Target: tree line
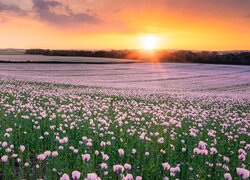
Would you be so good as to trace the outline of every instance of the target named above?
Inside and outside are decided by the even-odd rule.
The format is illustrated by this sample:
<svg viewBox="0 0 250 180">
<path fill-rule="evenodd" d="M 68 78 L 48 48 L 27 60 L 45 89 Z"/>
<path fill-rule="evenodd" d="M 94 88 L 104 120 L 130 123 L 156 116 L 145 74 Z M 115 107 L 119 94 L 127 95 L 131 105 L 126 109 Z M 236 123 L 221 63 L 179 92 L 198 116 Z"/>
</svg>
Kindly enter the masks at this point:
<svg viewBox="0 0 250 180">
<path fill-rule="evenodd" d="M 246 65 L 250 65 L 250 52 L 248 51 L 240 52 L 242 51 L 236 52 L 227 52 L 205 51 L 201 51 L 197 52 L 186 50 L 174 51 L 162 50 L 154 51 L 132 50 L 112 50 L 108 51 L 102 50 L 97 51 L 81 50 L 58 50 L 32 49 L 28 49 L 24 54 L 40 55 L 53 56 L 67 56 L 90 57 L 98 57 L 109 58 L 132 59 L 147 62 L 167 62 L 190 63 L 197 63 L 220 64 L 225 64 Z"/>
</svg>

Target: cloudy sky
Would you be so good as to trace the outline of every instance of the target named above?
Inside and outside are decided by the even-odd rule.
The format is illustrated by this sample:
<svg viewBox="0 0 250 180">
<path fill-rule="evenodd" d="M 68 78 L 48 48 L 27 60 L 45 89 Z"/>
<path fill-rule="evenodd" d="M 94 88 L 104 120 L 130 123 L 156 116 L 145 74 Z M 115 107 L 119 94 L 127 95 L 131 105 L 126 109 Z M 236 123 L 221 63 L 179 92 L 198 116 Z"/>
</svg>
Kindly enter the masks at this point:
<svg viewBox="0 0 250 180">
<path fill-rule="evenodd" d="M 156 35 L 160 40 L 158 48 L 167 49 L 190 49 L 225 50 L 250 49 L 250 0 L 143 0 L 39 0 L 0 0 L 0 48 L 42 48 L 65 49 L 139 49 L 141 45 L 140 37 L 147 35 Z"/>
</svg>

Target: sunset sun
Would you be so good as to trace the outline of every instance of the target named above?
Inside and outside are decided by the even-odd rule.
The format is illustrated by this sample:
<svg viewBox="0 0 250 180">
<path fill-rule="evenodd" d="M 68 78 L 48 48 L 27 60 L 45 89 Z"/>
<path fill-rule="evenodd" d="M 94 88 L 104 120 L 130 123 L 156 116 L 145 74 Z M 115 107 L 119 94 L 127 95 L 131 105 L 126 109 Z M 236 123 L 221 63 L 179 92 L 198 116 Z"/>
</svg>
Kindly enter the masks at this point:
<svg viewBox="0 0 250 180">
<path fill-rule="evenodd" d="M 142 38 L 140 39 L 141 43 L 141 48 L 145 50 L 153 50 L 159 48 L 159 44 L 160 38 L 158 36 L 154 35 L 145 35 L 140 37 Z"/>
</svg>

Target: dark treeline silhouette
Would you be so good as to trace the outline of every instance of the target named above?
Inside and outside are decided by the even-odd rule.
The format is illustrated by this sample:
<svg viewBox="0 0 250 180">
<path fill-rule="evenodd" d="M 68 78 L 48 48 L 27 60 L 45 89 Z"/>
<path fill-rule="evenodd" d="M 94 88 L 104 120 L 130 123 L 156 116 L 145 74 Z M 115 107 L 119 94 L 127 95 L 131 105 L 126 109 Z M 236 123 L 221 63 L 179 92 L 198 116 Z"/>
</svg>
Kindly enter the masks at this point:
<svg viewBox="0 0 250 180">
<path fill-rule="evenodd" d="M 119 58 L 124 59 L 127 53 L 129 52 L 123 51 L 114 50 L 108 51 L 101 51 L 103 50 L 97 51 L 92 51 L 74 50 L 52 50 L 34 49 L 29 49 L 24 52 L 27 54 L 39 55 L 54 56 L 70 56 L 87 57 L 100 57 L 115 58 Z"/>
<path fill-rule="evenodd" d="M 190 63 L 197 63 L 220 64 L 227 64 L 246 65 L 250 65 L 250 52 L 247 51 L 243 52 L 216 52 L 204 51 L 196 52 L 184 50 L 176 51 L 161 50 L 157 51 L 132 50 L 119 50 L 103 51 L 105 50 L 97 51 L 86 51 L 80 50 L 82 51 L 74 50 L 55 50 L 33 49 L 29 49 L 24 53 L 29 54 L 37 55 L 56 56 L 68 56 L 91 57 L 115 58 L 126 59 L 132 59 L 137 60 L 141 62 L 167 62 Z"/>
</svg>

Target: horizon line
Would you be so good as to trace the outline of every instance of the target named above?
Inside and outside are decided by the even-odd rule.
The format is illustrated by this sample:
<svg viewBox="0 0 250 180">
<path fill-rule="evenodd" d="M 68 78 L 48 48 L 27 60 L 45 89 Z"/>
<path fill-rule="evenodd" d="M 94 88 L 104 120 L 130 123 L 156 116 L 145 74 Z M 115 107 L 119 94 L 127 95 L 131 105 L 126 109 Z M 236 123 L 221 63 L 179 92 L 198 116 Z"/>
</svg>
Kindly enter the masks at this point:
<svg viewBox="0 0 250 180">
<path fill-rule="evenodd" d="M 35 49 L 50 50 L 57 50 L 80 51 L 113 51 L 111 50 L 118 51 L 128 50 L 143 51 L 200 51 L 217 52 L 239 52 L 250 51 L 250 49 L 246 49 L 232 50 L 234 49 L 228 50 L 220 50 L 210 49 L 212 50 L 206 49 L 156 49 L 152 50 L 138 49 L 127 49 L 129 48 L 117 49 L 110 48 L 104 49 L 90 49 L 84 48 L 86 49 L 81 49 L 75 48 L 77 49 L 71 48 L 73 49 L 65 48 L 66 49 L 60 48 L 0 48 L 0 50 L 16 50 L 23 51 L 31 49 Z"/>
</svg>

